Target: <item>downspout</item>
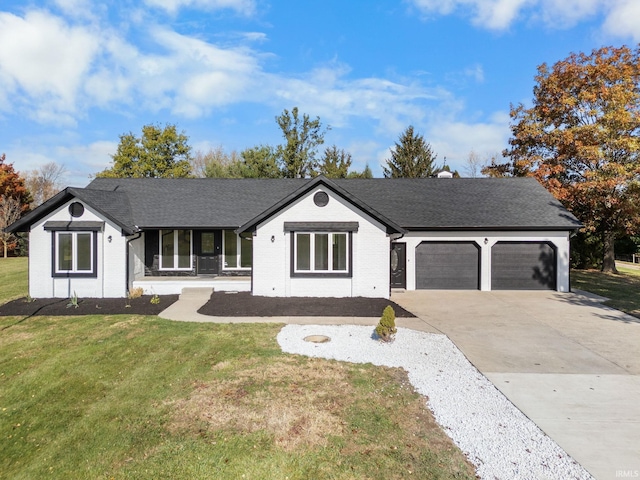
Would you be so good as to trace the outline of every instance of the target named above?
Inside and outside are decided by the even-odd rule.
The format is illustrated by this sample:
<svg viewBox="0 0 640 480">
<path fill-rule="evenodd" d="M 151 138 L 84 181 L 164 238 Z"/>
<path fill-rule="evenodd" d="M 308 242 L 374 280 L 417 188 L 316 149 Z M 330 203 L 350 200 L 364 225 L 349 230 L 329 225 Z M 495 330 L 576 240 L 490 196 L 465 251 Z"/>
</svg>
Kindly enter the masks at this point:
<svg viewBox="0 0 640 480">
<path fill-rule="evenodd" d="M 126 244 L 126 273 L 125 277 L 127 292 L 129 292 L 129 280 L 130 274 L 129 276 L 130 256 L 130 242 L 131 242 L 140 238 L 141 238 L 142 232 L 143 231 L 138 231 L 137 236 L 135 236 L 129 239 L 127 239 Z M 138 228 L 137 225 L 136 228 Z"/>
</svg>

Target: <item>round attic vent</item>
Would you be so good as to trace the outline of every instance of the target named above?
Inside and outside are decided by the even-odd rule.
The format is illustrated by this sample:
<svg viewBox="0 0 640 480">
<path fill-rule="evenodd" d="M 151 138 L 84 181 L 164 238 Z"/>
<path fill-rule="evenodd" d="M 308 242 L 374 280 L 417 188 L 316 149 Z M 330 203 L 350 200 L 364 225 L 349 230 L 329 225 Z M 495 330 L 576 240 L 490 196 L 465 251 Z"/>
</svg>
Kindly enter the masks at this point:
<svg viewBox="0 0 640 480">
<path fill-rule="evenodd" d="M 327 205 L 329 201 L 329 197 L 327 193 L 323 191 L 320 191 L 315 194 L 313 198 L 315 205 L 319 207 L 323 207 Z"/>
<path fill-rule="evenodd" d="M 76 218 L 82 216 L 84 212 L 84 207 L 81 203 L 77 202 L 75 202 L 70 205 L 69 206 L 69 212 L 71 216 Z"/>
</svg>

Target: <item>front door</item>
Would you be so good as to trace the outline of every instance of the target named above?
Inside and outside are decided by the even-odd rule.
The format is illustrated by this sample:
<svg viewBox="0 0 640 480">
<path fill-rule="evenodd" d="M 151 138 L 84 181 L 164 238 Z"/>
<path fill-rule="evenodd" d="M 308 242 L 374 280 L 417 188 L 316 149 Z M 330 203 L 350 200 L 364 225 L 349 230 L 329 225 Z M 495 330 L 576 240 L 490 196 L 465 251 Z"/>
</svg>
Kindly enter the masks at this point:
<svg viewBox="0 0 640 480">
<path fill-rule="evenodd" d="M 406 288 L 406 243 L 391 243 L 391 258 L 390 267 L 391 271 L 390 276 L 390 282 L 391 288 Z"/>
<path fill-rule="evenodd" d="M 218 274 L 218 258 L 216 250 L 215 233 L 212 231 L 200 231 L 198 258 L 197 263 L 197 274 L 201 274 L 205 275 L 210 274 Z"/>
</svg>

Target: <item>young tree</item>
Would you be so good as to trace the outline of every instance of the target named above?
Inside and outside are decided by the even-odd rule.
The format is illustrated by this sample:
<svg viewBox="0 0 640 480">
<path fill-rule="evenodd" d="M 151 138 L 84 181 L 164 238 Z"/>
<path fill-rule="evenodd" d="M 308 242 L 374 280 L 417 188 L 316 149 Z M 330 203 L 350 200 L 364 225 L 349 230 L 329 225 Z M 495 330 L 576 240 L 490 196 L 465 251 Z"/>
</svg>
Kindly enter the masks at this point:
<svg viewBox="0 0 640 480">
<path fill-rule="evenodd" d="M 277 156 L 274 148 L 268 145 L 261 145 L 246 149 L 241 152 L 241 173 L 243 178 L 282 178 L 282 172 L 278 165 Z"/>
<path fill-rule="evenodd" d="M 18 220 L 22 214 L 22 206 L 19 200 L 14 197 L 8 195 L 0 196 L 0 242 L 2 243 L 3 251 L 3 257 L 7 258 L 8 251 L 16 246 L 17 238 L 15 234 L 4 231 L 5 228 Z"/>
<path fill-rule="evenodd" d="M 0 155 L 0 241 L 3 247 L 4 257 L 6 258 L 8 251 L 15 247 L 16 236 L 3 231 L 5 228 L 20 218 L 24 213 L 28 212 L 31 201 L 31 196 L 25 185 L 25 181 L 14 169 L 13 164 L 6 163 L 6 154 Z"/>
<path fill-rule="evenodd" d="M 338 149 L 334 144 L 333 146 L 326 148 L 317 168 L 317 173 L 328 178 L 347 178 L 352 161 L 351 154 L 342 149 Z"/>
<path fill-rule="evenodd" d="M 408 126 L 400 137 L 394 148 L 390 149 L 391 154 L 391 158 L 386 160 L 387 167 L 383 167 L 383 173 L 386 178 L 424 178 L 432 176 L 438 169 L 435 164 L 435 160 L 437 156 L 433 154 L 430 144 L 425 141 L 422 135 L 416 134 L 413 126 Z"/>
<path fill-rule="evenodd" d="M 168 124 L 163 128 L 150 124 L 142 127 L 142 137 L 137 137 L 131 132 L 120 135 L 120 141 L 116 154 L 112 155 L 113 166 L 97 174 L 98 177 L 115 177 L 119 178 L 128 177 L 153 177 L 172 178 L 187 177 L 191 175 L 191 147 L 188 143 L 188 137 L 182 132 L 178 132 L 175 125 Z"/>
<path fill-rule="evenodd" d="M 191 161 L 192 167 L 192 171 L 196 177 L 221 178 L 241 178 L 240 171 L 240 167 L 241 159 L 239 154 L 235 150 L 228 154 L 221 145 L 204 153 L 199 151 L 195 153 Z"/>
<path fill-rule="evenodd" d="M 473 178 L 483 177 L 483 168 L 487 165 L 487 161 L 482 159 L 480 155 L 472 149 L 469 153 L 464 166 L 463 169 L 466 177 Z"/>
<path fill-rule="evenodd" d="M 52 161 L 44 165 L 37 169 L 32 170 L 25 175 L 25 184 L 32 196 L 31 208 L 38 206 L 59 192 L 62 188 L 60 181 L 65 172 L 65 167 Z"/>
<path fill-rule="evenodd" d="M 7 196 L 15 198 L 21 204 L 21 212 L 27 212 L 32 199 L 30 193 L 25 185 L 25 180 L 14 169 L 13 164 L 10 163 L 6 163 L 6 155 L 3 153 L 0 157 L 0 196 L 2 197 Z"/>
<path fill-rule="evenodd" d="M 633 50 L 624 46 L 619 48 L 607 47 L 593 50 L 591 54 L 573 54 L 549 68 L 545 63 L 540 66 L 535 81 L 533 107 L 525 108 L 522 104 L 511 108 L 512 136 L 504 155 L 512 158 L 508 168 L 513 175 L 533 175 L 584 223 L 587 231 L 601 237 L 603 246 L 602 271 L 615 272 L 614 242 L 617 236 L 637 231 L 640 220 L 640 185 L 637 178 L 640 173 L 640 47 Z"/>
<path fill-rule="evenodd" d="M 316 161 L 316 148 L 324 143 L 324 136 L 330 127 L 323 129 L 319 117 L 312 121 L 306 113 L 300 119 L 297 106 L 290 112 L 285 109 L 282 115 L 276 117 L 276 121 L 282 132 L 286 143 L 277 147 L 276 153 L 281 164 L 282 176 L 286 178 L 302 178 L 309 177 L 315 169 Z"/>
<path fill-rule="evenodd" d="M 363 179 L 368 179 L 373 178 L 373 174 L 371 169 L 368 164 L 365 164 L 365 167 L 362 172 L 354 171 L 349 172 L 347 176 L 347 178 Z"/>
</svg>

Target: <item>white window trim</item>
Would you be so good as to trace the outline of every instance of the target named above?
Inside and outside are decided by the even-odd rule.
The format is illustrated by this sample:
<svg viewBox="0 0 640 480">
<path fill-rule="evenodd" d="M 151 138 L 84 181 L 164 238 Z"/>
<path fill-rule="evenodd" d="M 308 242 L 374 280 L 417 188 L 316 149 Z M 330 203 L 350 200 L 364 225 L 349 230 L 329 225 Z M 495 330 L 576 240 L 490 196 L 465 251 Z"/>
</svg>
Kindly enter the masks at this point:
<svg viewBox="0 0 640 480">
<path fill-rule="evenodd" d="M 55 267 L 54 274 L 67 274 L 92 275 L 95 273 L 94 269 L 96 252 L 94 250 L 94 238 L 95 232 L 91 231 L 55 231 Z M 77 243 L 78 245 L 77 237 L 81 234 L 90 234 L 90 269 L 86 270 L 79 270 L 77 266 Z M 69 270 L 59 269 L 60 239 L 60 235 L 72 235 L 72 268 Z"/>
<path fill-rule="evenodd" d="M 222 239 L 222 256 L 223 270 L 232 271 L 251 271 L 253 267 L 241 267 L 241 252 L 241 236 L 234 233 L 236 237 L 236 265 L 239 266 L 231 267 L 227 266 L 226 257 L 226 236 L 225 232 L 230 230 L 223 230 Z"/>
<path fill-rule="evenodd" d="M 293 259 L 295 264 L 294 269 L 294 273 L 329 274 L 337 273 L 344 274 L 349 273 L 349 269 L 350 261 L 349 257 L 350 249 L 350 235 L 346 232 L 328 232 L 324 231 L 316 232 L 307 232 L 301 231 L 299 232 L 294 232 L 294 246 Z M 315 239 L 317 234 L 325 234 L 329 236 L 328 241 L 328 269 L 315 269 Z M 345 269 L 339 270 L 333 268 L 333 235 L 345 235 L 346 239 L 346 254 Z M 310 269 L 306 270 L 302 270 L 298 269 L 298 236 L 299 234 L 310 235 Z"/>
<path fill-rule="evenodd" d="M 186 230 L 190 232 L 189 238 L 190 240 L 189 253 L 189 267 L 177 267 L 179 254 L 178 253 L 178 231 L 182 231 L 187 229 L 161 229 L 159 232 L 159 250 L 160 256 L 158 268 L 162 271 L 189 271 L 193 269 L 193 230 Z M 163 241 L 163 232 L 173 230 L 174 242 L 174 247 L 173 260 L 174 267 L 169 268 L 167 267 L 162 267 L 163 247 L 162 243 Z"/>
</svg>

